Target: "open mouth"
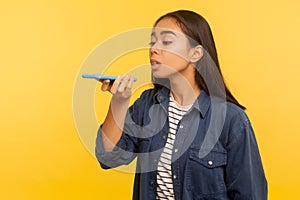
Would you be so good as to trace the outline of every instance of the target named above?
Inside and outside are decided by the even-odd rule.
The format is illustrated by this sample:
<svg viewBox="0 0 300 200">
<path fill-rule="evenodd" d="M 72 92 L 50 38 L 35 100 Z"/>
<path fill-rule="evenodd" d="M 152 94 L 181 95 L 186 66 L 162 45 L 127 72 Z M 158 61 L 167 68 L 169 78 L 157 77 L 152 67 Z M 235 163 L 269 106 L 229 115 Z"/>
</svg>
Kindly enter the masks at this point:
<svg viewBox="0 0 300 200">
<path fill-rule="evenodd" d="M 152 69 L 157 69 L 161 63 L 158 61 L 154 59 L 150 59 L 150 61 Z"/>
</svg>

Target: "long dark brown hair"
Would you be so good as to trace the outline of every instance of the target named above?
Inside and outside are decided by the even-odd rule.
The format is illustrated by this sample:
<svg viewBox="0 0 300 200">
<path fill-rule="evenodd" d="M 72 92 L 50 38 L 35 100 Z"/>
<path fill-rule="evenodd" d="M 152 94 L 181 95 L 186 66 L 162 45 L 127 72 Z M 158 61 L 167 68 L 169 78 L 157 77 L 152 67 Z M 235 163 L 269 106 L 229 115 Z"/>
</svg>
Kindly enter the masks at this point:
<svg viewBox="0 0 300 200">
<path fill-rule="evenodd" d="M 209 66 L 210 67 L 218 68 L 210 70 L 217 70 L 220 76 L 220 79 L 218 88 L 223 88 L 225 91 L 224 95 L 227 101 L 235 104 L 241 108 L 247 109 L 237 101 L 228 88 L 225 83 L 220 67 L 218 59 L 217 52 L 214 40 L 211 29 L 207 21 L 199 14 L 192 11 L 186 10 L 179 10 L 172 12 L 168 13 L 162 16 L 155 22 L 154 26 L 156 26 L 159 21 L 166 18 L 171 18 L 175 19 L 177 23 L 185 35 L 186 34 L 189 38 L 190 42 L 192 46 L 201 45 L 205 51 L 209 55 L 203 55 L 210 58 L 214 64 Z M 208 94 L 210 94 L 207 85 L 203 76 L 199 72 L 201 71 L 197 69 L 195 74 L 195 78 L 196 82 L 201 90 L 203 90 Z M 158 80 L 153 78 L 155 88 L 160 88 L 163 84 L 159 83 L 164 83 L 165 85 L 165 80 Z M 205 64 L 202 57 L 196 64 L 196 68 L 199 68 Z M 223 87 L 219 87 L 221 85 Z"/>
</svg>

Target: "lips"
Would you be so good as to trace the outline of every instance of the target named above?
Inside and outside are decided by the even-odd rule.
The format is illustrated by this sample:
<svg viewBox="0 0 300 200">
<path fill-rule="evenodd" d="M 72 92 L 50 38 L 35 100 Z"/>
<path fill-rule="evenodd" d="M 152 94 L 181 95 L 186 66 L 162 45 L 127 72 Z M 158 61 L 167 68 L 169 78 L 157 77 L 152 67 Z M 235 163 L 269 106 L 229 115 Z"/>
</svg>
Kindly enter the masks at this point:
<svg viewBox="0 0 300 200">
<path fill-rule="evenodd" d="M 154 70 L 158 68 L 159 68 L 160 64 L 161 64 L 158 60 L 154 59 L 150 59 L 150 63 L 151 63 L 152 70 Z"/>
</svg>

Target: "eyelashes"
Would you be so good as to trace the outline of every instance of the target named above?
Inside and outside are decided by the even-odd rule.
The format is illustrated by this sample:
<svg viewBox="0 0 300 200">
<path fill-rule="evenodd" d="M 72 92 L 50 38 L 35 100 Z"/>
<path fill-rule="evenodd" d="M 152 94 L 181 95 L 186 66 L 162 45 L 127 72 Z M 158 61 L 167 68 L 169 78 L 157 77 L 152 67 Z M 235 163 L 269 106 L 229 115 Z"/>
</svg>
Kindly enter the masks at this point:
<svg viewBox="0 0 300 200">
<path fill-rule="evenodd" d="M 149 45 L 151 47 L 156 43 L 154 42 L 150 42 Z"/>
<path fill-rule="evenodd" d="M 167 41 L 162 41 L 162 44 L 166 46 L 172 44 L 173 42 L 174 41 L 169 41 L 165 40 Z M 150 47 L 154 46 L 156 42 L 150 42 L 149 45 Z"/>
<path fill-rule="evenodd" d="M 168 45 L 174 42 L 171 41 L 164 41 L 162 42 L 164 45 Z"/>
</svg>

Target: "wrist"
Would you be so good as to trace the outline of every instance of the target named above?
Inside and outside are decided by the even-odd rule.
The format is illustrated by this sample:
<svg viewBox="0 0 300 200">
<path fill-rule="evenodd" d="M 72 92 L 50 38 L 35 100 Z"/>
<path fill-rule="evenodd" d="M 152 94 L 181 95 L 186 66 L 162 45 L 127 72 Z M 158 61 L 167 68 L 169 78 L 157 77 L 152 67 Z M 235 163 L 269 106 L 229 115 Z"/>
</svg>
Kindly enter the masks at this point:
<svg viewBox="0 0 300 200">
<path fill-rule="evenodd" d="M 130 100 L 130 98 L 124 98 L 118 97 L 113 95 L 111 99 L 111 104 L 118 105 L 125 105 L 127 106 L 129 104 Z"/>
</svg>

